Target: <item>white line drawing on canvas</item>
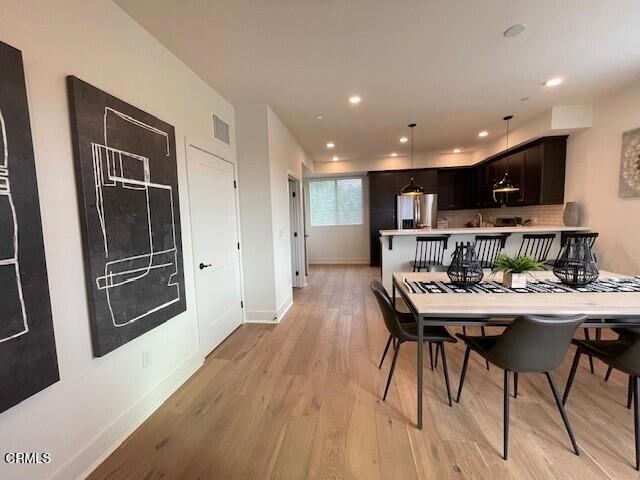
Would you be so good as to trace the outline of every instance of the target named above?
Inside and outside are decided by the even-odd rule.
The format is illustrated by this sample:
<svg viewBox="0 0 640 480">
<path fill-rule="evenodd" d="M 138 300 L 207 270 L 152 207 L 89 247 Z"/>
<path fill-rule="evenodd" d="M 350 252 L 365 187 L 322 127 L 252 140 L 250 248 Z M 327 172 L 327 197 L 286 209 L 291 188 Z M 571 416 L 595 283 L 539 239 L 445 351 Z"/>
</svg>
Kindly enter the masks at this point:
<svg viewBox="0 0 640 480">
<path fill-rule="evenodd" d="M 11 251 L 8 256 L 3 256 L 0 260 L 0 269 L 11 269 L 15 280 L 15 294 L 17 297 L 18 317 L 21 316 L 22 328 L 13 334 L 9 333 L 2 337 L 0 333 L 0 343 L 16 338 L 27 333 L 29 329 L 24 301 L 18 256 L 18 226 L 16 213 L 10 186 L 8 157 L 9 159 L 9 150 L 5 120 L 1 109 L 0 111 L 0 131 L 3 148 L 0 154 L 0 202 L 4 204 L 5 209 L 8 209 L 12 218 L 12 232 L 7 232 L 11 238 L 12 246 Z M 2 321 L 10 322 L 11 319 L 2 319 Z M 11 298 L 4 300 L 10 302 Z M 8 297 L 12 294 L 7 293 Z"/>
<path fill-rule="evenodd" d="M 95 279 L 98 290 L 105 293 L 113 325 L 118 328 L 129 324 L 180 301 L 180 284 L 175 280 L 178 274 L 178 265 L 175 226 L 173 187 L 152 182 L 149 158 L 140 152 L 132 152 L 109 146 L 107 119 L 109 115 L 113 115 L 137 128 L 141 128 L 154 135 L 163 136 L 166 143 L 166 156 L 170 156 L 169 134 L 114 109 L 107 107 L 104 114 L 104 144 L 91 143 L 96 202 L 96 209 L 104 243 L 105 263 L 104 274 Z M 105 206 L 104 196 L 107 189 L 117 189 L 139 191 L 146 210 L 146 218 L 147 236 L 143 252 L 135 252 L 123 258 L 110 259 L 110 232 L 107 223 L 109 213 L 109 205 Z M 116 311 L 119 307 L 113 299 L 112 290 L 120 287 L 134 288 L 136 283 L 145 280 L 152 272 L 170 269 L 170 274 L 165 286 L 171 289 L 162 303 L 154 306 L 145 311 L 129 316 L 121 311 Z M 171 244 L 169 248 L 154 251 L 154 233 L 150 198 L 151 194 L 163 194 L 170 209 L 170 218 Z"/>
</svg>

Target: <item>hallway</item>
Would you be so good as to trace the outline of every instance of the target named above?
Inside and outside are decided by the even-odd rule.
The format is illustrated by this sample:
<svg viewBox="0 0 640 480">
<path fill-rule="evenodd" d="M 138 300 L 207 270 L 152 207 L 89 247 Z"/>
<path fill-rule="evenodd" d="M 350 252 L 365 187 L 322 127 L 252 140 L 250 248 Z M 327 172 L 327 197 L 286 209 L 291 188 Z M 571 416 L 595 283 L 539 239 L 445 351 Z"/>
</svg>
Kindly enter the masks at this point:
<svg viewBox="0 0 640 480">
<path fill-rule="evenodd" d="M 605 385 L 603 365 L 596 362 L 596 377 L 589 375 L 586 359 L 582 360 L 567 410 L 583 455 L 575 457 L 543 376 L 522 375 L 518 399 L 512 400 L 510 461 L 502 460 L 502 371 L 496 368 L 487 371 L 478 356 L 472 355 L 461 403 L 449 408 L 440 363 L 435 373 L 425 368 L 425 430 L 415 429 L 415 345 L 403 349 L 386 404 L 380 400 L 390 361 L 389 357 L 380 372 L 377 366 L 387 336 L 378 307 L 367 286 L 380 272 L 367 266 L 335 266 L 312 266 L 307 289 L 297 290 L 293 307 L 278 326 L 243 325 L 209 356 L 202 368 L 177 391 L 92 474 L 92 479 L 235 479 L 356 478 L 360 479 L 463 478 L 505 479 L 510 478 L 635 478 L 632 411 L 625 409 L 627 379 L 617 372 Z M 447 347 L 452 390 L 456 393 L 462 358 L 461 343 Z M 563 389 L 573 350 L 555 376 Z"/>
</svg>

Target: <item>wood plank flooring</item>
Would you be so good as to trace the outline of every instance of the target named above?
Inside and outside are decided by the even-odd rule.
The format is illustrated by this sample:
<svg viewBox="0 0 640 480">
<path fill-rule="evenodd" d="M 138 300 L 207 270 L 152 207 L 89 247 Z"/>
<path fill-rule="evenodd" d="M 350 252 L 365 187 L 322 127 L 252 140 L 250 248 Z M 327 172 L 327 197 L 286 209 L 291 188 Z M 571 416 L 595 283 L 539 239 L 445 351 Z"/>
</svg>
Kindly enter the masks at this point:
<svg viewBox="0 0 640 480">
<path fill-rule="evenodd" d="M 518 399 L 511 399 L 510 458 L 506 463 L 502 458 L 502 373 L 497 367 L 487 371 L 480 359 L 472 354 L 461 402 L 449 408 L 441 369 L 425 372 L 425 430 L 415 429 L 415 345 L 406 344 L 401 351 L 394 379 L 386 402 L 380 401 L 391 357 L 379 371 L 377 367 L 387 336 L 377 304 L 367 286 L 380 272 L 366 266 L 313 266 L 306 289 L 296 291 L 294 305 L 279 326 L 243 325 L 209 356 L 202 368 L 191 378 L 89 476 L 93 479 L 404 479 L 592 479 L 623 479 L 640 477 L 634 469 L 633 412 L 625 408 L 627 379 L 615 372 L 607 384 L 602 381 L 606 367 L 596 361 L 596 376 L 589 373 L 587 359 L 583 359 L 566 408 L 583 455 L 574 456 L 546 380 L 543 375 L 521 375 Z M 446 348 L 454 396 L 457 390 L 463 350 L 460 343 Z M 573 353 L 571 349 L 562 368 L 554 373 L 558 384 L 563 390 Z"/>
</svg>

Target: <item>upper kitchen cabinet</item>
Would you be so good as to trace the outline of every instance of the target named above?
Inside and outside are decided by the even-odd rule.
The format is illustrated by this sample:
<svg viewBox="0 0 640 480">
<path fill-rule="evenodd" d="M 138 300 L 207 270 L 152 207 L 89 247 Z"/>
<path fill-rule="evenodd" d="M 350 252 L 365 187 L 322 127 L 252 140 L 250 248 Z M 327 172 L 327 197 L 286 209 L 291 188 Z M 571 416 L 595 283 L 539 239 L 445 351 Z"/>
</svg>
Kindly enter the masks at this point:
<svg viewBox="0 0 640 480">
<path fill-rule="evenodd" d="M 424 188 L 426 193 L 436 193 L 438 185 L 437 176 L 437 170 L 433 169 L 414 169 L 412 170 L 405 170 L 373 172 L 368 172 L 370 197 L 370 208 L 372 212 L 389 211 L 393 212 L 395 209 L 395 197 L 399 194 L 403 187 L 409 183 L 412 177 L 416 183 Z"/>
<path fill-rule="evenodd" d="M 546 137 L 517 148 L 507 154 L 502 154 L 498 157 L 476 166 L 476 181 L 477 195 L 476 202 L 478 207 L 492 207 L 502 203 L 513 206 L 561 204 L 564 202 L 565 165 L 566 158 L 566 136 L 559 137 Z M 519 191 L 499 196 L 497 203 L 493 198 L 492 187 L 495 182 L 503 176 L 506 171 L 513 182 L 520 187 Z"/>
<path fill-rule="evenodd" d="M 564 198 L 566 151 L 566 137 L 549 137 L 533 143 L 523 150 L 507 157 L 509 174 L 514 182 L 520 187 L 520 191 L 508 194 L 506 203 L 511 206 L 530 205 L 563 204 Z"/>
<path fill-rule="evenodd" d="M 394 211 L 396 177 L 393 172 L 369 172 L 368 178 L 369 182 L 370 212 L 387 211 Z"/>
<path fill-rule="evenodd" d="M 437 180 L 438 206 L 438 210 L 456 210 L 473 208 L 474 204 L 474 169 L 466 167 L 460 168 L 447 168 L 439 170 Z"/>
<path fill-rule="evenodd" d="M 497 158 L 479 165 L 475 169 L 475 185 L 476 199 L 475 206 L 481 208 L 488 208 L 496 206 L 496 201 L 493 195 L 492 187 L 504 174 L 507 168 L 507 162 L 505 157 Z"/>
</svg>

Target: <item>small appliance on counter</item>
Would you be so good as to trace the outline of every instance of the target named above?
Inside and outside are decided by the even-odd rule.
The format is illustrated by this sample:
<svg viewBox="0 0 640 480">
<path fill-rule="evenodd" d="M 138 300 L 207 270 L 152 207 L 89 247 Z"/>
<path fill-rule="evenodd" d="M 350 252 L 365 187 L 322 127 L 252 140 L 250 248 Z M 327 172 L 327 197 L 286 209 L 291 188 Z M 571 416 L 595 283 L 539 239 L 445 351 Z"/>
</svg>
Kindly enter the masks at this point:
<svg viewBox="0 0 640 480">
<path fill-rule="evenodd" d="M 497 217 L 495 223 L 495 227 L 516 227 L 523 226 L 523 221 L 522 217 L 515 216 L 513 217 Z"/>
<path fill-rule="evenodd" d="M 396 227 L 398 230 L 419 228 L 435 228 L 437 223 L 437 194 L 423 194 L 421 195 L 411 195 L 409 196 L 397 195 L 395 208 Z"/>
</svg>

